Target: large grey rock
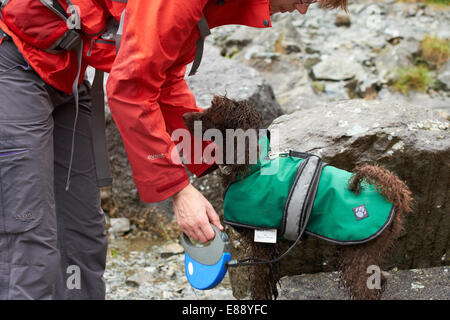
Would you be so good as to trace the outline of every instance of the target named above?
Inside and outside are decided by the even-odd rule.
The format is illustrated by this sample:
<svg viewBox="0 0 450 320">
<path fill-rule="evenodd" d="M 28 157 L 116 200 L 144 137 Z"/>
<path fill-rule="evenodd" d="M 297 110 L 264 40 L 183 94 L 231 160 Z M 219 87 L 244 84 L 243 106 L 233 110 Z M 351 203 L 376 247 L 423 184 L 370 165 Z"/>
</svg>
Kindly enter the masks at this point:
<svg viewBox="0 0 450 320">
<path fill-rule="evenodd" d="M 227 27 L 223 32 L 221 28 L 213 30 L 214 44 L 220 47 L 223 55 L 232 56 L 233 60 L 237 60 L 248 66 L 257 70 L 268 84 L 273 88 L 277 100 L 286 114 L 304 107 L 310 107 L 311 101 L 318 100 L 317 96 L 313 90 L 305 63 L 312 65 L 320 61 L 319 56 L 306 47 L 302 40 L 301 31 L 294 25 L 295 15 L 274 15 L 272 19 L 272 28 L 268 29 L 251 28 L 243 26 L 237 27 L 233 26 Z M 299 97 L 302 97 L 302 103 L 299 105 Z"/>
<path fill-rule="evenodd" d="M 444 84 L 447 89 L 450 89 L 450 61 L 449 61 L 443 65 L 439 70 L 438 75 L 438 77 L 437 77 L 440 82 Z"/>
<path fill-rule="evenodd" d="M 130 231 L 131 228 L 129 219 L 125 218 L 114 218 L 110 219 L 110 224 L 109 233 L 114 236 L 120 236 L 124 234 L 129 231 Z"/>
<path fill-rule="evenodd" d="M 281 106 L 284 113 L 290 113 L 300 109 L 309 108 L 317 101 L 322 101 L 312 88 L 312 82 L 308 75 L 308 71 L 300 60 L 295 57 L 280 54 L 276 59 L 266 59 L 263 57 L 244 57 L 241 61 L 250 66 L 258 70 L 264 78 L 266 82 L 270 84 L 274 91 L 277 100 Z"/>
<path fill-rule="evenodd" d="M 192 77 L 187 77 L 187 83 L 194 93 L 198 105 L 204 108 L 209 107 L 212 96 L 216 94 L 223 95 L 233 99 L 250 101 L 261 114 L 267 126 L 275 118 L 283 113 L 275 98 L 273 91 L 269 84 L 265 81 L 257 71 L 242 64 L 236 61 L 222 57 L 218 48 L 206 44 L 202 63 L 196 75 Z"/>
<path fill-rule="evenodd" d="M 415 53 L 419 50 L 419 42 L 402 41 L 396 45 L 387 45 L 380 54 L 376 57 L 375 63 L 378 73 L 380 79 L 382 83 L 387 83 L 393 79 L 397 76 L 397 69 L 402 68 L 412 67 L 413 57 Z"/>
<path fill-rule="evenodd" d="M 349 55 L 346 51 L 338 50 L 331 54 L 322 56 L 321 62 L 312 67 L 312 77 L 316 79 L 325 81 L 325 91 L 331 98 L 333 95 L 333 88 L 337 88 L 335 96 L 339 94 L 345 98 L 353 98 L 358 97 L 362 98 L 373 94 L 381 83 L 371 69 L 371 57 L 363 61 L 356 55 Z M 333 82 L 341 82 L 339 83 L 331 83 Z M 363 63 L 369 66 L 364 66 Z"/>
<path fill-rule="evenodd" d="M 309 70 L 305 66 L 304 61 L 313 64 L 320 60 L 315 53 L 311 51 L 311 55 L 305 53 L 309 50 L 302 41 L 300 33 L 293 23 L 294 18 L 290 15 L 285 15 L 273 20 L 273 27 L 269 30 L 265 30 L 257 32 L 251 30 L 250 34 L 255 35 L 250 44 L 240 50 L 233 58 L 241 62 L 246 65 L 258 70 L 267 83 L 273 88 L 275 95 L 282 108 L 285 113 L 290 113 L 297 110 L 310 107 L 315 100 L 320 100 L 312 87 L 312 82 L 308 75 Z M 313 59 L 310 58 L 314 55 Z"/>
<path fill-rule="evenodd" d="M 387 101 L 394 102 L 402 104 L 410 104 L 419 105 L 423 107 L 428 108 L 434 109 L 442 111 L 448 115 L 450 115 L 450 99 L 445 93 L 437 92 L 430 94 L 418 92 L 411 92 L 407 95 L 404 95 L 397 91 L 392 89 L 384 88 L 378 93 L 378 99 L 383 101 Z"/>
<path fill-rule="evenodd" d="M 449 264 L 450 244 L 449 240 L 450 220 L 449 209 L 450 193 L 450 122 L 433 109 L 386 102 L 358 100 L 350 100 L 319 105 L 314 108 L 300 111 L 277 118 L 270 126 L 272 141 L 271 146 L 275 152 L 290 149 L 309 152 L 319 156 L 333 166 L 350 171 L 358 164 L 366 163 L 370 164 L 378 163 L 397 174 L 410 187 L 415 200 L 413 212 L 406 216 L 405 231 L 395 246 L 392 257 L 383 268 L 396 266 L 403 269 L 437 266 Z M 288 275 L 335 270 L 335 258 L 336 246 L 319 239 L 310 237 L 303 241 L 282 261 L 280 266 L 282 275 Z M 244 297 L 248 291 L 248 269 L 238 271 L 230 270 L 233 291 L 239 297 Z M 235 233 L 229 232 L 232 243 L 239 242 L 239 246 L 232 246 L 232 257 L 245 257 L 248 245 Z M 280 253 L 285 251 L 291 242 L 282 241 L 278 248 Z"/>
<path fill-rule="evenodd" d="M 384 273 L 388 280 L 385 291 L 382 297 L 383 300 L 446 300 L 450 299 L 450 279 L 448 267 L 436 267 L 434 268 L 403 270 L 398 270 L 394 269 Z M 279 284 L 280 300 L 344 300 L 348 299 L 346 292 L 339 282 L 339 274 L 335 272 L 307 274 L 283 277 Z"/>
<path fill-rule="evenodd" d="M 267 125 L 275 118 L 283 114 L 275 98 L 272 89 L 263 79 L 257 71 L 243 65 L 239 62 L 222 57 L 218 49 L 206 44 L 203 61 L 197 74 L 187 80 L 196 98 L 197 104 L 202 107 L 207 108 L 213 95 L 218 94 L 226 95 L 230 98 L 250 101 L 261 113 Z M 120 135 L 110 114 L 107 113 L 107 136 L 113 182 L 109 198 L 103 199 L 103 208 L 114 217 L 127 217 L 139 228 L 146 229 L 165 237 L 178 237 L 176 224 L 173 220 L 173 209 L 171 200 L 148 204 L 141 201 L 133 180 L 129 164 Z M 222 202 L 220 181 L 216 174 L 211 174 L 197 180 L 191 177 L 191 181 L 213 205 L 220 214 Z"/>
<path fill-rule="evenodd" d="M 378 136 L 374 149 L 364 149 L 364 152 L 356 152 L 352 158 L 361 161 L 371 161 L 394 158 L 394 151 L 391 147 L 398 143 L 411 150 L 447 151 L 450 146 L 450 138 L 449 121 L 443 118 L 432 110 L 427 108 L 386 102 L 357 100 L 350 100 L 332 103 L 325 103 L 307 111 L 307 115 L 301 111 L 288 115 L 284 115 L 273 121 L 269 129 L 279 134 L 279 149 L 294 148 L 313 153 L 326 158 L 335 158 L 340 154 L 359 150 L 351 150 L 355 142 L 367 136 Z M 404 156 L 403 147 L 397 157 Z M 369 142 L 365 147 L 372 147 Z"/>
<path fill-rule="evenodd" d="M 262 56 L 275 52 L 285 54 L 297 53 L 304 50 L 304 45 L 302 42 L 300 33 L 294 25 L 292 15 L 285 15 L 278 18 L 272 18 L 272 28 L 268 29 L 252 28 L 241 26 L 237 27 L 233 33 L 226 35 L 223 39 L 219 39 L 214 43 L 222 48 L 222 53 L 244 55 L 252 46 L 256 45 L 260 46 L 258 51 Z M 238 52 L 234 52 L 237 47 Z"/>
<path fill-rule="evenodd" d="M 362 66 L 351 56 L 343 52 L 337 52 L 332 55 L 327 55 L 322 57 L 322 61 L 316 65 L 312 69 L 314 78 L 318 80 L 330 80 L 332 81 L 349 80 L 356 77 L 359 74 L 364 72 Z"/>
</svg>

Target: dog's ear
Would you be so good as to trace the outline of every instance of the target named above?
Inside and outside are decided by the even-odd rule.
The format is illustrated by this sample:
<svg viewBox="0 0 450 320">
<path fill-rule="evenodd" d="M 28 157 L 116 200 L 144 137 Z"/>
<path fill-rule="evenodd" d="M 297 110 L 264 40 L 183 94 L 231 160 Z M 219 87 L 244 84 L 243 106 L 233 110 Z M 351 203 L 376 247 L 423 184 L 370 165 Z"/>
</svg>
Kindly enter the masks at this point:
<svg viewBox="0 0 450 320">
<path fill-rule="evenodd" d="M 190 132 L 194 134 L 194 121 L 202 121 L 202 129 L 203 133 L 208 129 L 212 128 L 216 128 L 216 124 L 220 124 L 223 122 L 223 118 L 218 115 L 223 111 L 221 107 L 223 104 L 223 97 L 214 95 L 210 107 L 206 109 L 201 112 L 190 112 L 184 113 L 182 117 L 185 125 Z"/>
<path fill-rule="evenodd" d="M 223 117 L 220 112 L 216 112 L 217 110 L 209 108 L 201 112 L 190 112 L 183 114 L 183 120 L 186 127 L 192 134 L 197 133 L 193 131 L 195 130 L 194 126 L 196 122 L 201 122 L 201 133 L 204 134 L 206 130 L 220 128 L 223 122 Z"/>
<path fill-rule="evenodd" d="M 221 108 L 219 109 L 223 108 L 228 105 L 233 104 L 233 101 L 225 96 L 215 95 L 214 95 L 212 100 L 211 101 L 211 106 L 210 108 L 212 109 Z"/>
<path fill-rule="evenodd" d="M 197 121 L 202 121 L 203 113 L 205 112 L 186 112 L 188 113 L 184 113 L 182 117 L 185 125 L 188 130 L 193 134 L 194 132 L 194 122 Z"/>
</svg>

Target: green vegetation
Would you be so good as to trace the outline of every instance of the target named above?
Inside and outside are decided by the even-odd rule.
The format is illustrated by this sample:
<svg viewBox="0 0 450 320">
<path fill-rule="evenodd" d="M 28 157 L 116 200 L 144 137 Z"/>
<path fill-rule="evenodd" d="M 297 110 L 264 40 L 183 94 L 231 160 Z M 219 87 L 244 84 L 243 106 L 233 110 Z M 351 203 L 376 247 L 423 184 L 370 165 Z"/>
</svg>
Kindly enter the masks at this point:
<svg viewBox="0 0 450 320">
<path fill-rule="evenodd" d="M 274 45 L 274 51 L 279 53 L 282 54 L 286 54 L 286 51 L 284 47 L 283 46 L 283 41 L 284 35 L 281 33 L 280 33 Z"/>
<path fill-rule="evenodd" d="M 442 6 L 445 6 L 450 5 L 450 0 L 397 0 L 397 2 L 415 3 L 421 3 L 434 4 Z"/>
<path fill-rule="evenodd" d="M 237 54 L 241 51 L 239 49 L 238 47 L 234 47 L 229 51 L 224 54 L 224 55 L 226 58 L 231 59 Z"/>
<path fill-rule="evenodd" d="M 419 43 L 420 54 L 423 59 L 430 65 L 437 69 L 449 59 L 450 53 L 450 40 L 446 39 L 442 39 L 438 37 L 434 36 L 427 36 Z"/>
<path fill-rule="evenodd" d="M 112 257 L 116 258 L 119 254 L 118 249 L 114 248 L 110 248 L 110 252 Z"/>
<path fill-rule="evenodd" d="M 325 91 L 325 87 L 324 84 L 318 81 L 313 81 L 311 85 L 312 85 L 313 90 L 317 93 L 322 93 Z"/>
<path fill-rule="evenodd" d="M 425 1 L 426 3 L 435 4 L 446 5 L 450 5 L 450 0 L 427 0 Z"/>
<path fill-rule="evenodd" d="M 436 74 L 441 66 L 447 62 L 450 56 L 450 40 L 446 39 L 442 39 L 436 36 L 428 35 L 419 43 L 419 54 L 415 58 L 414 63 L 414 67 L 410 68 L 401 68 L 397 70 L 397 76 L 392 85 L 397 90 L 407 95 L 411 90 L 422 92 L 427 92 L 430 88 L 439 89 L 439 82 L 436 78 Z"/>
<path fill-rule="evenodd" d="M 412 68 L 402 68 L 397 70 L 397 77 L 393 83 L 393 87 L 404 94 L 408 94 L 412 90 L 421 92 L 425 92 L 429 89 L 435 87 L 437 83 L 434 72 L 430 70 L 424 65 L 420 65 Z"/>
</svg>

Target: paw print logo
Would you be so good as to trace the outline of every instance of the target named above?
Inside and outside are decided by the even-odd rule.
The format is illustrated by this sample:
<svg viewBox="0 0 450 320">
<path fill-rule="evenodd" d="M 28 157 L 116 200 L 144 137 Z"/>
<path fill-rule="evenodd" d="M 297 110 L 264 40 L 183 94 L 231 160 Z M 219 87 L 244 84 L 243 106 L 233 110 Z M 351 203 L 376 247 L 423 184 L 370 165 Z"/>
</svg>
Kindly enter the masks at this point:
<svg viewBox="0 0 450 320">
<path fill-rule="evenodd" d="M 360 220 L 365 218 L 369 216 L 367 209 L 364 204 L 361 205 L 356 207 L 352 209 L 355 215 L 357 220 Z"/>
<path fill-rule="evenodd" d="M 359 218 L 360 218 L 364 217 L 365 213 L 365 211 L 363 207 L 357 207 L 355 211 L 356 216 Z"/>
</svg>

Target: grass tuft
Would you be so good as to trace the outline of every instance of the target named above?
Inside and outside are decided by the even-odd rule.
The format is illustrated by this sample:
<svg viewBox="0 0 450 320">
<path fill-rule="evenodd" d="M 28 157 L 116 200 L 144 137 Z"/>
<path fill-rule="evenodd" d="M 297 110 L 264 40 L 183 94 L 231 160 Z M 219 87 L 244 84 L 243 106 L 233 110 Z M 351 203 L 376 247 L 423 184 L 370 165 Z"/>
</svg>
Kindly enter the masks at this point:
<svg viewBox="0 0 450 320">
<path fill-rule="evenodd" d="M 318 81 L 313 81 L 311 85 L 312 85 L 313 90 L 317 93 L 321 93 L 325 92 L 325 85 L 322 83 Z"/>
<path fill-rule="evenodd" d="M 435 4 L 446 5 L 450 5 L 450 0 L 426 0 L 425 3 Z"/>
<path fill-rule="evenodd" d="M 442 39 L 438 37 L 428 35 L 420 42 L 419 46 L 421 57 L 430 64 L 434 66 L 438 69 L 449 59 L 450 53 L 450 40 L 446 39 Z"/>
<path fill-rule="evenodd" d="M 426 92 L 437 85 L 437 80 L 436 80 L 434 72 L 430 70 L 424 65 L 420 65 L 412 68 L 402 68 L 398 69 L 397 74 L 397 78 L 394 80 L 393 87 L 404 94 L 408 94 L 412 90 L 422 92 Z"/>
</svg>

